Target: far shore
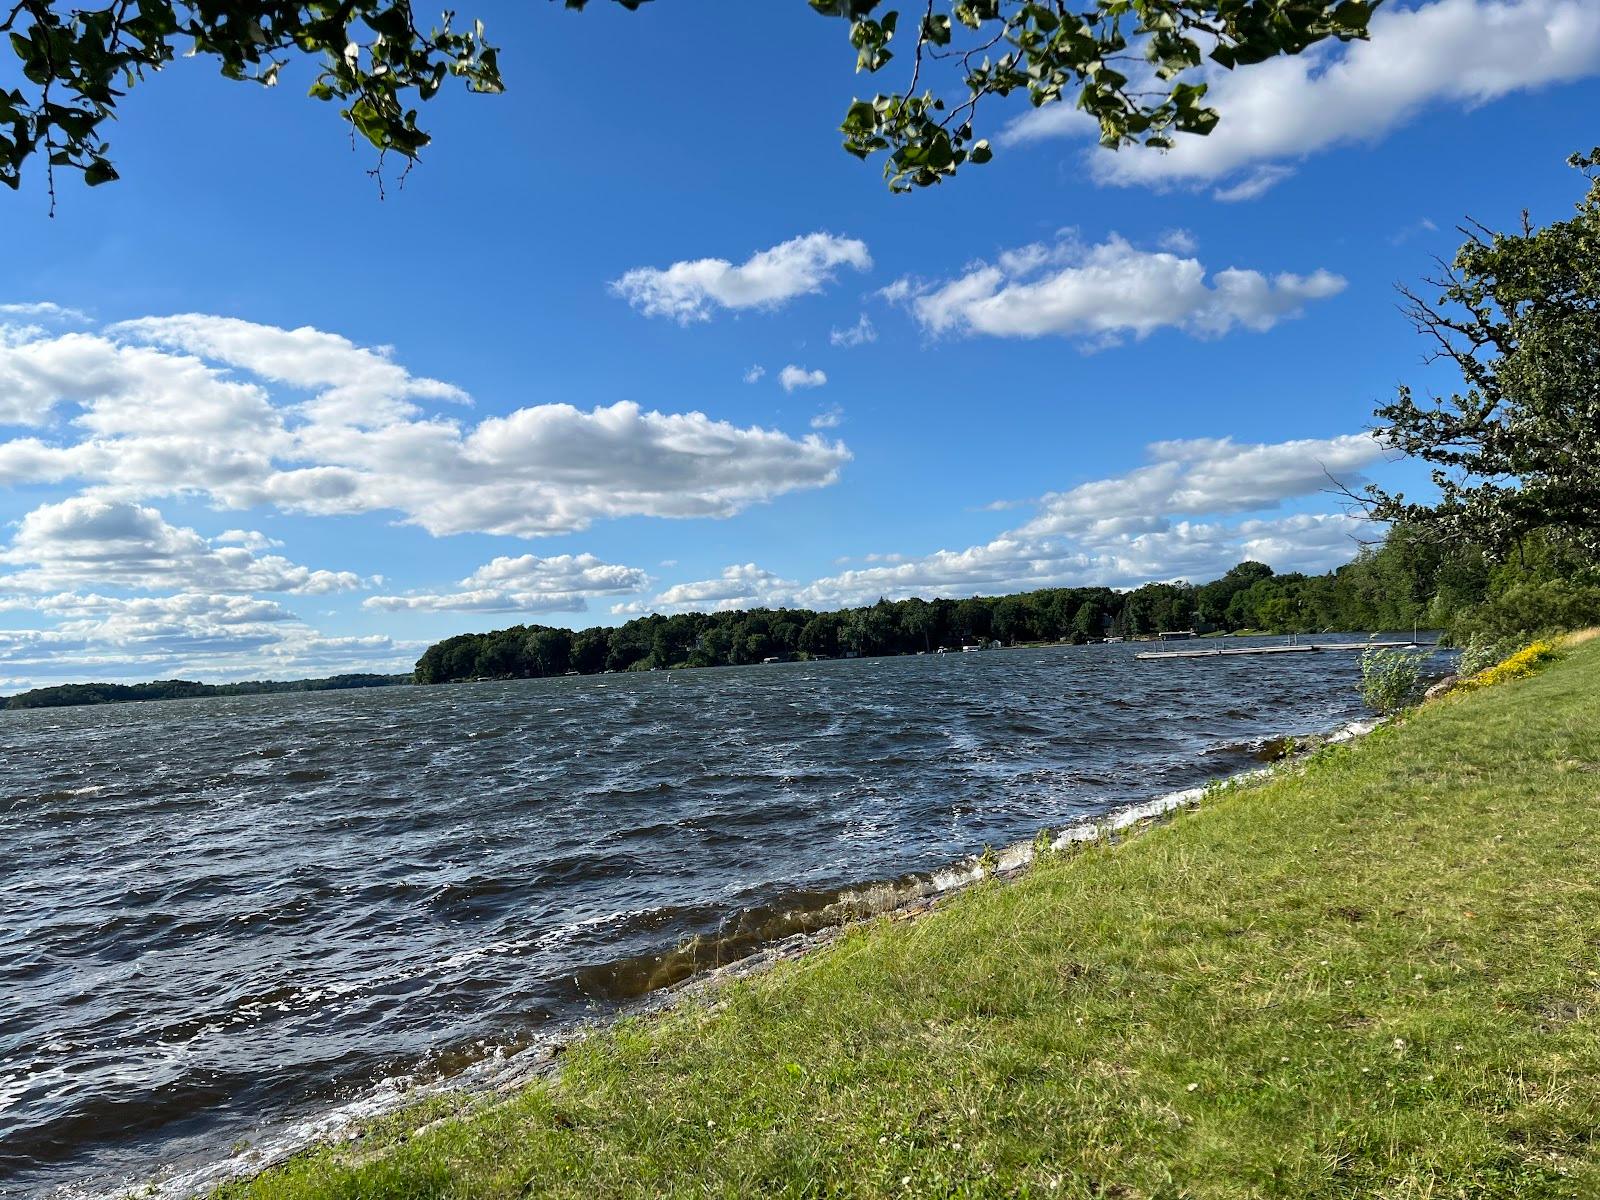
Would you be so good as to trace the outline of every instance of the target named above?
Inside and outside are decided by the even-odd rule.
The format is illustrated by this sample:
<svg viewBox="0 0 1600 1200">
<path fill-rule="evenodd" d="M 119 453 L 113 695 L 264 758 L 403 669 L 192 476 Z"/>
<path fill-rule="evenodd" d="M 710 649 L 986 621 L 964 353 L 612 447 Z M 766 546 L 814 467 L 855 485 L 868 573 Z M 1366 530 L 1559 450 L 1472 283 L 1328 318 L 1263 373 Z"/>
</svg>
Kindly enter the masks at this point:
<svg viewBox="0 0 1600 1200">
<path fill-rule="evenodd" d="M 231 696 L 317 692 L 415 685 L 414 675 L 355 673 L 308 679 L 280 681 L 264 680 L 212 683 L 175 679 L 135 683 L 91 682 L 48 685 L 0 698 L 0 708 L 13 710 L 88 706 Z M 1037 640 L 970 647 L 975 650 L 1069 647 L 1093 644 L 1170 641 L 1172 635 L 1151 634 L 1124 638 Z M 741 666 L 771 665 L 780 662 L 812 662 L 845 659 L 929 656 L 928 650 L 899 654 L 869 655 L 808 655 L 803 653 Z M 1227 632 L 1184 633 L 1184 639 L 1207 639 L 1296 637 L 1300 635 L 1243 630 Z M 506 682 L 529 677 L 507 674 L 449 680 L 453 683 Z M 1328 632 L 1333 637 L 1370 637 L 1378 634 L 1361 631 Z M 628 671 L 595 671 L 588 674 L 633 674 L 652 668 L 636 666 Z M 963 651 L 960 647 L 942 647 L 932 653 L 954 654 Z M 703 669 L 683 662 L 663 670 Z M 563 674 L 576 677 L 582 673 L 571 669 Z"/>
</svg>

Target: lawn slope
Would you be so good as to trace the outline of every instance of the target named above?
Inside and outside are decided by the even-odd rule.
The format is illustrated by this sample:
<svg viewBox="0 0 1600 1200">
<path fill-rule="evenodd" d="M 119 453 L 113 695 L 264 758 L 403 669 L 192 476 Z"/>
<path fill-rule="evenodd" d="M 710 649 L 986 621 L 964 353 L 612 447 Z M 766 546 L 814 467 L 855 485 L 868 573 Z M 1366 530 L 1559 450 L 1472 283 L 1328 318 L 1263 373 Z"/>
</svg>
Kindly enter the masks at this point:
<svg viewBox="0 0 1600 1200">
<path fill-rule="evenodd" d="M 815 955 L 660 1018 L 630 1022 L 571 1050 L 559 1075 L 508 1100 L 446 1099 L 375 1130 L 355 1146 L 318 1152 L 227 1191 L 254 1200 L 330 1197 L 884 1195 L 1133 1197 L 1570 1197 L 1600 1194 L 1600 1022 L 1600 640 L 1533 677 L 1433 704 L 1354 746 L 1323 750 L 1303 771 L 1209 796 L 1199 809 L 1117 845 L 1045 860 L 1019 881 L 983 883 L 920 921 L 869 924 Z"/>
</svg>

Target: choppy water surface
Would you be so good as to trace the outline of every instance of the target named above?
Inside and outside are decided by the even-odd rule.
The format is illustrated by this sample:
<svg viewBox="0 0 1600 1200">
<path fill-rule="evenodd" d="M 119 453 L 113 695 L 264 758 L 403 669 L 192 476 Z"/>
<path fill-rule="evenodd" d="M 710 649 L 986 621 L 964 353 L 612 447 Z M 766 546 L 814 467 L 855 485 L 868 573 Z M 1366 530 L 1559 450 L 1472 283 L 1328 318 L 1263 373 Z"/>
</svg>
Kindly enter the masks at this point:
<svg viewBox="0 0 1600 1200">
<path fill-rule="evenodd" d="M 362 1095 L 387 1077 L 447 1075 L 497 1050 L 515 1049 L 552 1022 L 616 1003 L 646 984 L 660 954 L 696 934 L 758 932 L 839 887 L 918 871 L 1246 766 L 1254 739 L 1331 727 L 1358 714 L 1353 654 L 1139 663 L 1127 645 L 743 668 L 0 713 L 0 1193 L 38 1195 L 68 1184 L 106 1190 L 170 1164 L 218 1158 L 234 1142 Z"/>
</svg>

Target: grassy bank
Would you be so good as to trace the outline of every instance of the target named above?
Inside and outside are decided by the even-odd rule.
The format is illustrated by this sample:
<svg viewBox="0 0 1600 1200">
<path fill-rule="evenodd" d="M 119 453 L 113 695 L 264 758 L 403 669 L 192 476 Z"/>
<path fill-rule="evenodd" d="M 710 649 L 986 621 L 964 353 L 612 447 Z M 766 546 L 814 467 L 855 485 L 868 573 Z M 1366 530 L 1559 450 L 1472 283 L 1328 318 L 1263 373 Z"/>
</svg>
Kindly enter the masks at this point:
<svg viewBox="0 0 1600 1200">
<path fill-rule="evenodd" d="M 1539 675 L 1438 702 L 1355 746 L 1327 749 L 1296 774 L 1223 792 L 1169 824 L 1117 845 L 1044 861 L 1018 882 L 982 884 L 920 921 L 871 924 L 812 957 L 719 992 L 714 1003 L 627 1025 L 573 1049 L 558 1076 L 508 1100 L 441 1100 L 340 1150 L 318 1152 L 229 1192 L 244 1197 L 908 1195 L 1128 1197 L 1567 1197 L 1600 1194 L 1600 1022 L 1600 642 L 1588 642 Z"/>
</svg>

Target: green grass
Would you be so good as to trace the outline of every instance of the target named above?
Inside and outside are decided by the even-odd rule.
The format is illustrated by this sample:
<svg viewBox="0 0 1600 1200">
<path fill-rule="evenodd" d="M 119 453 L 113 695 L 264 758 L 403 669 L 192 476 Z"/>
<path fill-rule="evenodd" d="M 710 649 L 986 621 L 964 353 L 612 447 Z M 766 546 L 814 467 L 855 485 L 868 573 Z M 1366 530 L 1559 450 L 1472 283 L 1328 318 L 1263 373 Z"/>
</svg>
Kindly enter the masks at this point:
<svg viewBox="0 0 1600 1200">
<path fill-rule="evenodd" d="M 353 1147 L 320 1151 L 226 1192 L 237 1197 L 793 1196 L 1348 1197 L 1600 1197 L 1600 1025 L 1600 640 L 1535 676 L 1431 705 L 1356 745 L 1322 750 L 1304 770 L 1216 794 L 1198 809 L 1125 842 L 1043 862 L 1019 881 L 983 883 L 918 922 L 877 921 L 824 951 L 666 1016 L 627 1023 L 572 1050 L 559 1075 L 507 1100 L 450 1098 L 382 1125 Z"/>
</svg>

